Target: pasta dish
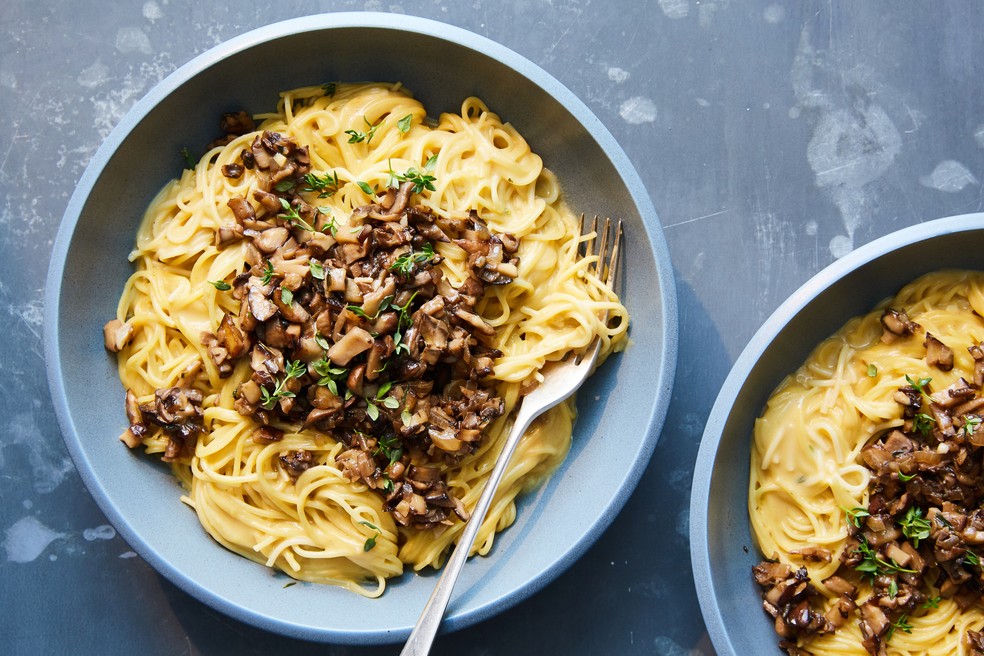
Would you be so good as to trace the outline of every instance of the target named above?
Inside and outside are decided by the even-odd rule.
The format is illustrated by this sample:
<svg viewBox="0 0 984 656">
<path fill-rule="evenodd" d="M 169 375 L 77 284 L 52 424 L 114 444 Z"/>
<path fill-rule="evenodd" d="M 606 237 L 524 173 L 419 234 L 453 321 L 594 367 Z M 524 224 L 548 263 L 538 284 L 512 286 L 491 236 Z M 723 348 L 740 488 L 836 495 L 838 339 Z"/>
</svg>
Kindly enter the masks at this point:
<svg viewBox="0 0 984 656">
<path fill-rule="evenodd" d="M 391 576 L 440 565 L 462 530 L 510 426 L 513 407 L 538 383 L 542 366 L 601 339 L 601 359 L 624 346 L 629 321 L 625 308 L 577 253 L 582 237 L 555 178 L 518 132 L 474 97 L 464 100 L 460 113 L 432 117 L 401 85 L 335 83 L 283 92 L 276 112 L 251 116 L 243 111 L 222 116 L 222 136 L 159 193 L 145 213 L 130 258 L 136 266 L 104 335 L 107 348 L 117 354 L 129 426 L 120 439 L 168 461 L 205 530 L 225 548 L 301 580 L 339 585 L 367 596 L 380 596 Z M 497 534 L 515 521 L 517 496 L 541 482 L 567 454 L 575 415 L 572 399 L 545 414 L 527 430 L 472 549 L 487 554 Z"/>
<path fill-rule="evenodd" d="M 984 420 L 984 273 L 947 270 L 918 278 L 870 314 L 855 318 L 816 348 L 805 363 L 776 389 L 755 426 L 748 503 L 753 534 L 766 561 L 754 568 L 753 575 L 763 591 L 763 603 L 788 654 L 984 654 L 984 509 Z"/>
</svg>

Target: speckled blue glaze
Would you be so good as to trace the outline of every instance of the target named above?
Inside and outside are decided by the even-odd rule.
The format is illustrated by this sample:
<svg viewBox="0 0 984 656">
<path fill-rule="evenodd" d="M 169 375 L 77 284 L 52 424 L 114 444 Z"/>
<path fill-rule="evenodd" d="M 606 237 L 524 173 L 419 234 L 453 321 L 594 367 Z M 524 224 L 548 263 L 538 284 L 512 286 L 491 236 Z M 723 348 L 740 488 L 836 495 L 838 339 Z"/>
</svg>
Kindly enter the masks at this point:
<svg viewBox="0 0 984 656">
<path fill-rule="evenodd" d="M 736 361 L 719 394 L 707 421 L 695 466 L 691 505 L 691 556 L 700 606 L 718 656 L 781 654 L 771 620 L 761 609 L 760 592 L 751 575 L 751 567 L 762 560 L 750 532 L 747 505 L 751 439 L 754 423 L 777 384 L 802 364 L 816 345 L 842 327 L 852 317 L 866 313 L 920 275 L 945 268 L 981 269 L 980 251 L 984 246 L 984 214 L 968 214 L 931 221 L 891 233 L 855 250 L 816 274 L 774 312 L 750 341 Z"/>
<path fill-rule="evenodd" d="M 676 362 L 677 332 L 676 300 L 670 260 L 657 216 L 640 178 L 606 128 L 569 90 L 535 65 L 506 48 L 465 30 L 424 19 L 390 14 L 342 13 L 291 20 L 264 27 L 219 45 L 174 72 L 131 109 L 94 156 L 69 203 L 54 244 L 46 291 L 44 338 L 50 388 L 66 444 L 89 491 L 126 541 L 168 579 L 207 604 L 242 621 L 298 638 L 353 644 L 383 643 L 404 640 L 429 595 L 435 577 L 407 575 L 393 583 L 382 600 L 368 600 L 333 587 L 302 584 L 284 589 L 285 578 L 222 549 L 205 534 L 193 513 L 178 502 L 179 484 L 156 460 L 128 452 L 115 438 L 126 424 L 114 357 L 102 348 L 101 326 L 111 316 L 131 268 L 126 259 L 145 206 L 181 166 L 180 148 L 211 141 L 219 113 L 244 107 L 255 112 L 274 108 L 279 90 L 331 80 L 401 80 L 432 113 L 458 110 L 464 97 L 478 95 L 506 120 L 514 124 L 561 179 L 569 204 L 579 211 L 622 217 L 627 230 L 622 295 L 633 317 L 632 346 L 603 366 L 582 390 L 571 455 L 547 484 L 521 500 L 517 522 L 500 537 L 490 557 L 473 560 L 462 575 L 445 626 L 453 630 L 481 620 L 536 592 L 577 559 L 612 521 L 645 469 L 665 418 Z"/>
</svg>

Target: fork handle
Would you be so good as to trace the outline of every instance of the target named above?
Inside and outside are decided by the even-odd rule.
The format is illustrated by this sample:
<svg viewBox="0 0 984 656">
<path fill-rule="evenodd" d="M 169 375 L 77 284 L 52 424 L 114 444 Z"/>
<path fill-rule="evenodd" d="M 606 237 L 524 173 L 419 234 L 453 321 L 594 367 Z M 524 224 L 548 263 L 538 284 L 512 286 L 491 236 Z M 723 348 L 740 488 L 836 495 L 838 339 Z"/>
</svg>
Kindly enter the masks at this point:
<svg viewBox="0 0 984 656">
<path fill-rule="evenodd" d="M 518 411 L 513 426 L 477 503 L 434 589 L 402 651 L 400 656 L 425 656 L 429 653 L 450 600 L 454 585 L 468 557 L 475 539 L 489 509 L 493 498 L 515 450 L 522 436 L 535 418 L 548 408 L 542 407 L 536 408 L 529 404 L 522 403 Z"/>
</svg>

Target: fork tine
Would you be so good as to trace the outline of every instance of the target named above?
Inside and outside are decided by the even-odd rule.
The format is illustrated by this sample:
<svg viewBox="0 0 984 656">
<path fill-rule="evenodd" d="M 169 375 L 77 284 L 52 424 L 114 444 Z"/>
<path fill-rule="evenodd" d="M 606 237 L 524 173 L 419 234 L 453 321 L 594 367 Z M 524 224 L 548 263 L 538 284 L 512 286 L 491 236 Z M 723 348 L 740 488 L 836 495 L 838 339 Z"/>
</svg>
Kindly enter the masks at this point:
<svg viewBox="0 0 984 656">
<path fill-rule="evenodd" d="M 600 228 L 598 235 L 599 246 L 598 247 L 598 258 L 594 266 L 595 275 L 600 279 L 605 275 L 605 268 L 606 262 L 610 228 L 611 218 L 606 218 Z"/>
<path fill-rule="evenodd" d="M 607 277 L 605 283 L 610 289 L 614 290 L 616 281 L 620 254 L 622 231 L 622 223 L 620 218 L 616 223 L 614 230 L 614 239 L 611 254 L 608 261 L 608 268 Z"/>
<path fill-rule="evenodd" d="M 583 248 L 583 253 L 579 251 L 579 256 L 583 258 L 594 256 L 594 249 L 596 241 L 597 231 L 597 222 L 598 218 L 596 215 L 586 226 L 583 212 L 580 217 L 579 234 L 582 236 L 588 234 L 592 235 L 583 241 L 580 248 Z"/>
</svg>

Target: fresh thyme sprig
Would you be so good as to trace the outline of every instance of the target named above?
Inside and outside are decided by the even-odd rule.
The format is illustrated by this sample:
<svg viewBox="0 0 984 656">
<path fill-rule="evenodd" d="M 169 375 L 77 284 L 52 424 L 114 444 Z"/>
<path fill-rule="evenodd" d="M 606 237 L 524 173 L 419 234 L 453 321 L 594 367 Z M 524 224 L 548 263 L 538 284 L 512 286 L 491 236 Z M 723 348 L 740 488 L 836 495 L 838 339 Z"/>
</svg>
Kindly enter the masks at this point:
<svg viewBox="0 0 984 656">
<path fill-rule="evenodd" d="M 890 641 L 896 630 L 902 631 L 906 633 L 911 633 L 912 625 L 907 622 L 907 614 L 903 614 L 897 619 L 891 623 L 886 633 L 885 638 L 886 642 Z"/>
<path fill-rule="evenodd" d="M 295 394 L 286 388 L 288 380 L 294 378 L 298 378 L 304 375 L 306 367 L 302 361 L 299 360 L 288 363 L 286 369 L 284 378 L 279 380 L 273 393 L 269 392 L 266 387 L 260 386 L 261 396 L 261 406 L 270 411 L 281 399 L 294 398 Z"/>
<path fill-rule="evenodd" d="M 284 211 L 278 215 L 278 218 L 283 218 L 290 224 L 309 232 L 316 232 L 313 227 L 302 218 L 286 199 L 280 197 L 280 204 Z"/>
<path fill-rule="evenodd" d="M 345 130 L 345 134 L 349 135 L 348 143 L 360 143 L 364 141 L 368 145 L 374 136 L 377 129 L 381 123 L 380 121 L 373 125 L 364 115 L 363 119 L 368 129 L 365 131 L 358 131 L 353 129 Z"/>
<path fill-rule="evenodd" d="M 928 539 L 930 535 L 931 525 L 929 521 L 923 517 L 923 509 L 912 506 L 907 511 L 903 518 L 896 521 L 901 527 L 905 537 L 912 541 L 913 547 L 918 548 L 920 540 Z"/>
<path fill-rule="evenodd" d="M 423 263 L 429 261 L 434 258 L 436 254 L 432 244 L 426 242 L 420 251 L 415 251 L 411 250 L 404 253 L 399 256 L 390 267 L 391 271 L 398 273 L 404 276 L 408 276 L 411 272 L 415 263 Z"/>
<path fill-rule="evenodd" d="M 327 172 L 322 176 L 313 173 L 309 173 L 304 176 L 304 180 L 307 186 L 302 189 L 302 191 L 309 192 L 318 192 L 318 198 L 327 198 L 333 196 L 338 190 L 340 186 L 340 182 L 338 178 L 337 172 Z"/>
</svg>

